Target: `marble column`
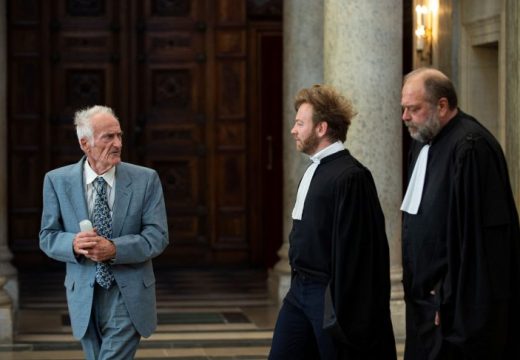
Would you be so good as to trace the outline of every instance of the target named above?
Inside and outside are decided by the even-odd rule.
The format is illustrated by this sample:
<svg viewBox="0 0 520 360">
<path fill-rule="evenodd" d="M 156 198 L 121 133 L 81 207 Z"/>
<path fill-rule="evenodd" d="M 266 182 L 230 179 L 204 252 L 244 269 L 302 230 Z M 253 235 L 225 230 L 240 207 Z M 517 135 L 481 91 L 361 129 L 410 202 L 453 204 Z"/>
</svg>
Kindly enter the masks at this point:
<svg viewBox="0 0 520 360">
<path fill-rule="evenodd" d="M 505 58 L 508 59 L 505 65 L 506 80 L 505 89 L 506 87 L 505 111 L 506 125 L 505 152 L 508 163 L 511 183 L 516 202 L 517 207 L 520 208 L 520 164 L 518 160 L 520 157 L 520 66 L 520 5 L 517 0 L 506 0 L 504 14 L 506 32 Z"/>
<path fill-rule="evenodd" d="M 6 53 L 6 23 L 7 23 L 5 11 L 6 7 L 5 0 L 0 0 L 0 343 L 11 343 L 13 339 L 13 331 L 14 327 L 13 316 L 12 298 L 17 298 L 18 289 L 16 275 L 16 271 L 10 263 L 12 256 L 9 250 L 7 242 L 7 175 L 7 141 L 6 130 L 7 126 L 6 115 L 6 88 L 7 84 L 6 79 L 6 64 L 7 60 Z"/>
<path fill-rule="evenodd" d="M 8 246 L 8 238 L 7 193 L 7 113 L 6 109 L 7 101 L 7 67 L 6 44 L 6 27 L 7 21 L 5 12 L 6 8 L 5 0 L 0 0 L 0 277 L 6 277 L 4 289 L 9 295 L 16 309 L 18 301 L 18 283 L 16 270 L 11 264 L 12 255 Z"/>
<path fill-rule="evenodd" d="M 12 343 L 13 339 L 13 331 L 14 327 L 13 318 L 13 312 L 11 299 L 3 289 L 4 285 L 7 280 L 4 276 L 0 276 L 0 344 Z"/>
<path fill-rule="evenodd" d="M 293 124 L 295 113 L 293 105 L 293 100 L 297 92 L 302 88 L 323 82 L 323 0 L 284 0 L 283 12 L 284 60 L 283 70 L 284 74 L 283 85 L 283 133 L 284 201 L 284 242 L 278 253 L 280 260 L 275 266 L 270 277 L 270 290 L 275 299 L 281 301 L 288 290 L 290 283 L 290 269 L 288 259 L 288 236 L 292 226 L 291 214 L 294 204 L 298 184 L 308 164 L 308 158 L 296 150 L 294 141 L 290 133 Z"/>
<path fill-rule="evenodd" d="M 374 177 L 386 220 L 386 228 L 390 250 L 392 289 L 392 298 L 391 307 L 394 330 L 398 338 L 404 338 L 404 309 L 403 292 L 401 284 L 401 248 L 400 243 L 401 215 L 399 209 L 402 196 L 402 142 L 400 112 L 400 88 L 402 81 L 402 30 L 403 24 L 402 13 L 403 5 L 402 0 L 372 1 L 359 0 L 324 0 L 324 74 L 325 82 L 334 86 L 342 93 L 352 100 L 358 114 L 353 121 L 347 137 L 346 147 L 371 170 Z"/>
</svg>

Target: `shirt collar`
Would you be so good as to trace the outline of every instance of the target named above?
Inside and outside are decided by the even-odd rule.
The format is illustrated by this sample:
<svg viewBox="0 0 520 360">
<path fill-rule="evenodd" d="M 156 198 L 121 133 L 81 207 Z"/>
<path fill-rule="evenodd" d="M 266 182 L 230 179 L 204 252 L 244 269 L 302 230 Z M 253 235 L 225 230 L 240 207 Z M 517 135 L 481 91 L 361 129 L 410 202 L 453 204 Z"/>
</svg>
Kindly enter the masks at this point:
<svg viewBox="0 0 520 360">
<path fill-rule="evenodd" d="M 115 178 L 115 173 L 116 167 L 114 166 L 102 175 L 98 175 L 90 166 L 87 159 L 86 158 L 84 164 L 84 168 L 85 180 L 87 185 L 91 184 L 95 179 L 99 176 L 103 177 L 104 179 L 111 188 L 113 187 Z"/>
<path fill-rule="evenodd" d="M 326 147 L 310 157 L 311 161 L 319 163 L 322 159 L 328 156 L 338 152 L 344 150 L 344 146 L 342 142 L 340 141 L 336 141 L 336 142 Z"/>
</svg>

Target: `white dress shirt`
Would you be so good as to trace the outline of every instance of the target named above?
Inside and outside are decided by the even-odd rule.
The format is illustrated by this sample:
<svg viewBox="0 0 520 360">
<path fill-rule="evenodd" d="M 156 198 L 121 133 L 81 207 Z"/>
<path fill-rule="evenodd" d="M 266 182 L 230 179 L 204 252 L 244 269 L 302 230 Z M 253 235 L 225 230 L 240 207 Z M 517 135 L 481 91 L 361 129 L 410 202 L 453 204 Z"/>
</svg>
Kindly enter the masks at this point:
<svg viewBox="0 0 520 360">
<path fill-rule="evenodd" d="M 90 166 L 87 159 L 84 163 L 84 171 L 85 193 L 88 209 L 89 218 L 92 218 L 93 211 L 94 207 L 95 199 L 97 195 L 93 182 L 99 176 L 103 177 L 107 184 L 107 195 L 108 203 L 110 210 L 110 214 L 112 218 L 114 200 L 115 196 L 115 175 L 116 167 L 114 166 L 109 170 L 102 175 L 98 175 Z"/>
</svg>

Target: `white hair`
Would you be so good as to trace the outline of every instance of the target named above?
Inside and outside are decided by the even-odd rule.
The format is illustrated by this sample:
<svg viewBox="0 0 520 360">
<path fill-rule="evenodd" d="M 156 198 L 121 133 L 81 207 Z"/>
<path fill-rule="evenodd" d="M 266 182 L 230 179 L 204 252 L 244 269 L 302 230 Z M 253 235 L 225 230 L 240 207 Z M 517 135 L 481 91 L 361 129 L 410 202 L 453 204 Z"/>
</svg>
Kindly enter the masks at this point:
<svg viewBox="0 0 520 360">
<path fill-rule="evenodd" d="M 87 139 L 90 144 L 93 144 L 93 131 L 91 121 L 92 117 L 99 114 L 108 114 L 112 116 L 118 120 L 113 111 L 110 107 L 99 105 L 94 105 L 94 106 L 83 109 L 76 112 L 74 118 L 74 124 L 76 129 L 78 140 L 80 140 L 84 138 Z"/>
</svg>

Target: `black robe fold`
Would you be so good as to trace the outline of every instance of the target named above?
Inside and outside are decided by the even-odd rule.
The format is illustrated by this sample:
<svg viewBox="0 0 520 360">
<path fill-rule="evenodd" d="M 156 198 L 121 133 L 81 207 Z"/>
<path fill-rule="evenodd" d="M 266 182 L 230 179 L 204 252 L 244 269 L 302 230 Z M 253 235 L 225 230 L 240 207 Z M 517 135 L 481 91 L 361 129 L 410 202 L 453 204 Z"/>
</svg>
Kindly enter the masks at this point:
<svg viewBox="0 0 520 360">
<path fill-rule="evenodd" d="M 341 344 L 340 359 L 357 360 L 396 360 L 395 344 L 389 311 L 390 290 L 389 253 L 384 219 L 373 178 L 369 170 L 352 157 L 348 151 L 344 150 L 323 159 L 313 176 L 305 202 L 302 221 L 295 220 L 290 237 L 290 259 L 292 267 L 312 274 L 323 275 L 330 279 L 331 300 L 341 332 L 330 331 Z"/>
<path fill-rule="evenodd" d="M 429 352 L 429 359 L 446 359 L 449 353 L 443 353 L 449 346 L 451 355 L 456 354 L 457 359 L 494 359 L 499 360 L 520 359 L 520 318 L 518 308 L 520 304 L 520 237 L 518 217 L 510 184 L 506 163 L 500 146 L 491 134 L 473 118 L 459 111 L 458 115 L 445 126 L 431 144 L 422 199 L 418 215 L 403 214 L 403 280 L 409 315 L 419 333 L 419 339 L 407 338 L 407 347 L 417 346 L 408 342 L 417 341 Z M 410 173 L 423 144 L 415 142 L 412 147 Z M 433 326 L 435 311 L 439 311 L 442 324 L 438 327 Z M 419 356 L 407 352 L 406 360 L 423 360 Z"/>
<path fill-rule="evenodd" d="M 367 169 L 361 168 L 346 175 L 342 185 L 336 187 L 336 208 L 333 226 L 333 265 L 332 294 L 338 319 L 348 344 L 342 350 L 342 359 L 396 359 L 395 346 L 389 308 L 390 295 L 389 254 L 384 217 L 377 194 L 373 178 Z"/>
</svg>

